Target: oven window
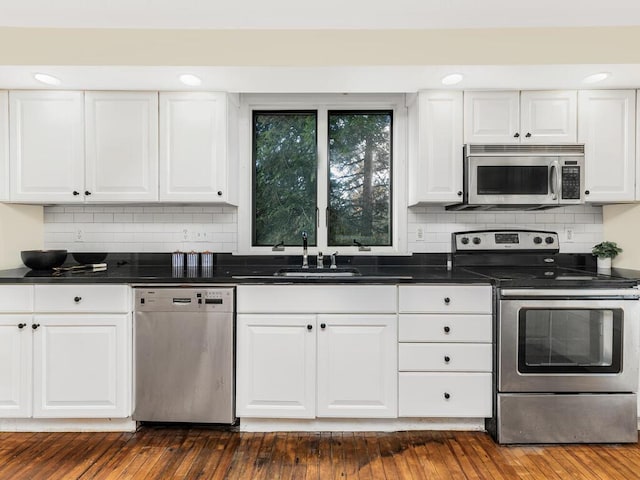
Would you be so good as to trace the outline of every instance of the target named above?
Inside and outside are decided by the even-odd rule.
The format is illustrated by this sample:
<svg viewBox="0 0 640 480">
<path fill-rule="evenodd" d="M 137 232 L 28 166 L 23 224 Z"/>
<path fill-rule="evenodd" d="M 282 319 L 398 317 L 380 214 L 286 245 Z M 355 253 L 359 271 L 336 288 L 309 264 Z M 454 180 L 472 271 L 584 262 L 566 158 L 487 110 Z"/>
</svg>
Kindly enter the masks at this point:
<svg viewBox="0 0 640 480">
<path fill-rule="evenodd" d="M 547 195 L 549 182 L 548 177 L 548 166 L 477 166 L 477 195 Z"/>
<path fill-rule="evenodd" d="M 519 316 L 518 371 L 524 373 L 619 373 L 621 369 L 622 345 L 622 309 L 521 309 Z"/>
</svg>

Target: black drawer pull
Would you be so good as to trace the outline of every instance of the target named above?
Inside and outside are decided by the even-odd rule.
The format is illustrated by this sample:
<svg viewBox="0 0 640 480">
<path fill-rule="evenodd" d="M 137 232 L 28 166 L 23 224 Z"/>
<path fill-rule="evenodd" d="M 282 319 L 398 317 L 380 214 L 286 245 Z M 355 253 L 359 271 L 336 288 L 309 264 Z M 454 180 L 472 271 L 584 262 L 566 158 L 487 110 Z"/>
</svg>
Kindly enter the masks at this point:
<svg viewBox="0 0 640 480">
<path fill-rule="evenodd" d="M 451 301 L 449 297 L 445 297 L 444 299 L 444 303 L 448 305 L 449 303 L 450 305 L 450 301 Z"/>
<path fill-rule="evenodd" d="M 444 356 L 444 359 L 445 363 L 449 363 L 451 359 L 450 358 L 449 356 Z"/>
<path fill-rule="evenodd" d="M 22 329 L 28 324 L 24 323 L 19 323 L 18 326 L 19 329 Z"/>
<path fill-rule="evenodd" d="M 74 296 L 74 301 L 75 303 L 79 303 L 82 299 L 82 297 L 76 296 L 75 298 Z"/>
<path fill-rule="evenodd" d="M 313 327 L 311 326 L 313 325 L 309 324 L 307 326 L 307 330 L 311 331 Z"/>
<path fill-rule="evenodd" d="M 449 400 L 451 396 L 449 393 L 445 392 L 444 394 L 444 398 L 447 400 Z"/>
<path fill-rule="evenodd" d="M 326 328 L 326 324 L 325 323 L 321 323 L 320 325 L 321 329 L 325 329 Z"/>
<path fill-rule="evenodd" d="M 40 327 L 40 324 L 32 324 L 32 329 L 35 330 Z"/>
<path fill-rule="evenodd" d="M 451 330 L 449 326 L 445 326 L 444 328 L 444 332 L 446 333 L 450 333 L 450 329 Z"/>
</svg>

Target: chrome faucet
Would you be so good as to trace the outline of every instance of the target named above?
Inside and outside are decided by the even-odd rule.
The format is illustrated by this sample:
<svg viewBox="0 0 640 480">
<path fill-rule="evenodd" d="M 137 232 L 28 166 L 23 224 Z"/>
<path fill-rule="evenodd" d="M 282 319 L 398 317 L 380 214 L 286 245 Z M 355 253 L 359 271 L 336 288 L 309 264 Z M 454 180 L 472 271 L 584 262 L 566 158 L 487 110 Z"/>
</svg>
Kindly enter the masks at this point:
<svg viewBox="0 0 640 480">
<path fill-rule="evenodd" d="M 303 262 L 302 267 L 303 269 L 307 269 L 309 268 L 308 261 L 308 233 L 305 231 L 302 232 L 303 248 Z"/>
<path fill-rule="evenodd" d="M 337 268 L 336 257 L 338 253 L 338 251 L 337 251 L 331 254 L 331 262 L 330 269 L 335 269 Z"/>
</svg>

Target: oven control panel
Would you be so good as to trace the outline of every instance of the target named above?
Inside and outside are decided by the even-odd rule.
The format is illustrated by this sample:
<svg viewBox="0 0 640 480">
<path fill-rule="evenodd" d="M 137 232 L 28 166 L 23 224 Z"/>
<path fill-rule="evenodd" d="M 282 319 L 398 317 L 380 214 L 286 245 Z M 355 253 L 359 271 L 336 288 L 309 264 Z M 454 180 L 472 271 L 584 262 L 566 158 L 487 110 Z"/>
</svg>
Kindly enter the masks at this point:
<svg viewBox="0 0 640 480">
<path fill-rule="evenodd" d="M 548 231 L 514 230 L 485 230 L 481 231 L 456 232 L 452 234 L 453 252 L 468 251 L 536 251 L 557 252 L 559 249 L 559 238 L 557 233 Z"/>
</svg>

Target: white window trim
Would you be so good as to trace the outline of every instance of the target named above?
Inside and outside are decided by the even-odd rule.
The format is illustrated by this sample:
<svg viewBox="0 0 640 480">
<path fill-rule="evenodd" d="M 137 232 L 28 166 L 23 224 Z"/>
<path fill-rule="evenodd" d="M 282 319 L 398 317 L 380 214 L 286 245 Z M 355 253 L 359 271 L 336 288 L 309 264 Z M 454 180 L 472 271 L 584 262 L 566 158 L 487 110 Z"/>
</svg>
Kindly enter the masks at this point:
<svg viewBox="0 0 640 480">
<path fill-rule="evenodd" d="M 327 247 L 327 230 L 323 227 L 318 229 L 317 247 L 309 247 L 309 255 L 316 255 L 320 251 L 327 255 L 336 250 L 343 255 L 398 255 L 407 253 L 407 147 L 407 111 L 404 94 L 242 94 L 240 99 L 239 128 L 240 141 L 239 164 L 240 185 L 238 211 L 238 254 L 281 255 L 302 255 L 302 238 L 299 247 L 285 247 L 284 251 L 274 252 L 271 247 L 252 247 L 252 110 L 318 110 L 318 151 L 319 165 L 317 191 L 327 191 L 327 157 L 327 145 L 323 139 L 327 138 L 327 110 L 354 109 L 393 110 L 392 195 L 392 220 L 393 224 L 392 246 L 377 247 L 372 246 L 370 251 L 362 252 L 354 246 Z M 318 199 L 319 223 L 322 227 L 325 223 L 327 197 L 320 195 Z"/>
</svg>

